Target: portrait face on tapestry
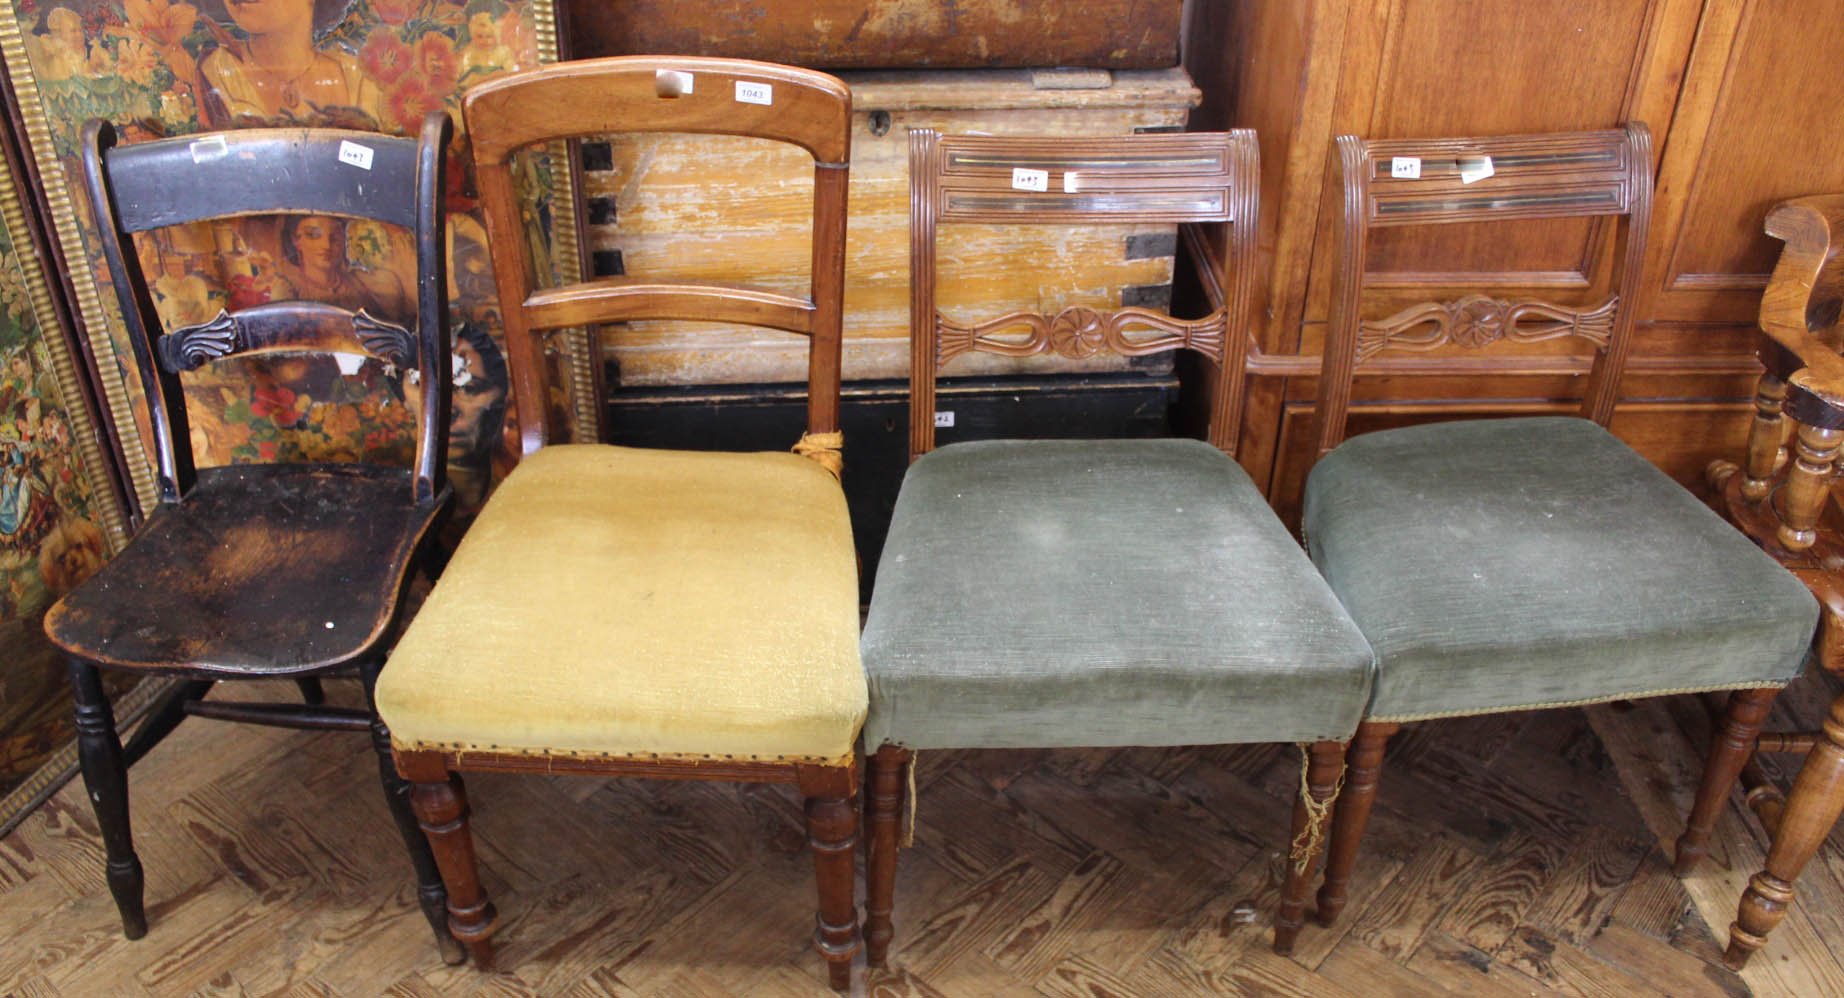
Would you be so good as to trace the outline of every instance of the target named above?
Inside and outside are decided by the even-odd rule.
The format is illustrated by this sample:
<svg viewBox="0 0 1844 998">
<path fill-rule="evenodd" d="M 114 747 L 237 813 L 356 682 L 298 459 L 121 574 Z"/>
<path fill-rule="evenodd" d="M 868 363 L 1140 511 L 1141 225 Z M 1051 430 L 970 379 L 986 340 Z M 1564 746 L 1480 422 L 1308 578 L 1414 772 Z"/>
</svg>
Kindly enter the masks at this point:
<svg viewBox="0 0 1844 998">
<path fill-rule="evenodd" d="M 460 127 L 459 96 L 467 87 L 488 77 L 539 64 L 530 0 L 197 0 L 13 0 L 48 116 L 57 154 L 75 190 L 77 128 L 91 115 L 111 118 L 128 142 L 218 128 L 303 125 L 414 134 L 428 110 L 446 107 Z M 369 221 L 307 216 L 251 219 L 171 228 L 139 236 L 136 242 L 166 329 L 210 320 L 220 311 L 293 298 L 327 301 L 413 326 L 415 255 L 407 233 Z M 353 361 L 252 359 L 208 366 L 185 377 L 196 461 L 203 465 L 282 458 L 390 460 L 408 452 L 417 389 L 383 364 Z M 456 348 L 455 399 L 493 396 L 492 404 L 456 406 L 450 469 L 462 513 L 479 506 L 494 480 L 501 442 L 513 438 L 491 272 L 483 273 L 484 231 L 477 217 L 466 135 L 459 131 L 448 164 L 449 287 Z M 540 157 L 529 182 L 533 226 L 547 226 L 554 180 Z M 107 286 L 91 224 L 85 226 L 94 280 Z M 126 378 L 129 347 L 113 321 L 114 357 Z M 145 436 L 145 412 L 133 416 Z"/>
</svg>

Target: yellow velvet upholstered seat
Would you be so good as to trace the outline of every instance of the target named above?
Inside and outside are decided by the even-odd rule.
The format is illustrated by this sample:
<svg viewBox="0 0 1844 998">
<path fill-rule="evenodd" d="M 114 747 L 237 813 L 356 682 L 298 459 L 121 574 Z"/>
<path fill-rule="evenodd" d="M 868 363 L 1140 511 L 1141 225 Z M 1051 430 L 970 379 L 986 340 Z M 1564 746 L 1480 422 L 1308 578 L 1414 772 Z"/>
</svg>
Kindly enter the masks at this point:
<svg viewBox="0 0 1844 998">
<path fill-rule="evenodd" d="M 470 530 L 429 599 L 396 647 L 377 687 L 378 706 L 400 748 L 511 754 L 836 763 L 849 758 L 867 707 L 866 683 L 859 663 L 856 568 L 846 505 L 837 482 L 819 463 L 794 454 L 671 451 L 599 445 L 558 445 L 528 456 L 506 480 Z"/>
</svg>

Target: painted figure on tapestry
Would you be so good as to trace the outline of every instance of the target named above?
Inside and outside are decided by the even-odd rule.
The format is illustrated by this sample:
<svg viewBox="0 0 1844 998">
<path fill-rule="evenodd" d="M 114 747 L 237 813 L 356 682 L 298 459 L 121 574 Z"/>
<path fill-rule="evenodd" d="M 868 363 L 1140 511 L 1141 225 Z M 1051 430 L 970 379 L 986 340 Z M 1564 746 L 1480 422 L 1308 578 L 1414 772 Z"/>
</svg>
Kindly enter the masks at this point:
<svg viewBox="0 0 1844 998">
<path fill-rule="evenodd" d="M 0 658 L 0 796 L 10 789 L 68 735 L 62 663 L 44 639 L 39 623 L 47 606 L 99 568 L 105 557 L 104 536 L 94 521 L 93 492 L 73 446 L 69 413 L 52 364 L 51 346 L 42 330 L 20 252 L 6 226 L 0 223 L 0 647 L 6 650 Z"/>
<path fill-rule="evenodd" d="M 239 30 L 240 37 L 231 37 L 212 49 L 199 63 L 210 120 L 216 125 L 236 126 L 242 118 L 265 124 L 284 118 L 316 117 L 326 122 L 349 118 L 354 128 L 384 120 L 378 81 L 367 74 L 356 57 L 333 46 L 320 46 L 316 43 L 344 18 L 350 0 L 231 0 L 221 6 L 208 0 L 202 12 L 214 22 L 222 23 L 226 16 Z"/>
</svg>

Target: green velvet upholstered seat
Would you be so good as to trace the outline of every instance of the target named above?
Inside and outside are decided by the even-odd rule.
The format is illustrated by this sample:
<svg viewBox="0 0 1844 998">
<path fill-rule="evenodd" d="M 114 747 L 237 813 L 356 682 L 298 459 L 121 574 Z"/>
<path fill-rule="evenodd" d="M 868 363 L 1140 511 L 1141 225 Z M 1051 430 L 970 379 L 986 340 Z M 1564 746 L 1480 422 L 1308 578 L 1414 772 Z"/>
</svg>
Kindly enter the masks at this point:
<svg viewBox="0 0 1844 998">
<path fill-rule="evenodd" d="M 860 651 L 872 693 L 864 743 L 869 751 L 888 743 L 911 749 L 1136 745 L 1343 740 L 1354 731 L 1369 691 L 1372 654 L 1349 617 L 1238 464 L 1213 447 L 1193 440 L 1110 440 L 1106 441 L 994 441 L 953 444 L 922 456 L 905 476 L 882 557 Z"/>
<path fill-rule="evenodd" d="M 1664 474 L 1592 421 L 1558 417 L 1445 422 L 1354 436 L 1317 462 L 1306 487 L 1303 526 L 1309 551 L 1376 651 L 1379 677 L 1366 720 L 1382 722 L 1602 701 L 1674 692 L 1779 685 L 1798 675 L 1817 619 L 1817 604 L 1801 583 Z"/>
</svg>

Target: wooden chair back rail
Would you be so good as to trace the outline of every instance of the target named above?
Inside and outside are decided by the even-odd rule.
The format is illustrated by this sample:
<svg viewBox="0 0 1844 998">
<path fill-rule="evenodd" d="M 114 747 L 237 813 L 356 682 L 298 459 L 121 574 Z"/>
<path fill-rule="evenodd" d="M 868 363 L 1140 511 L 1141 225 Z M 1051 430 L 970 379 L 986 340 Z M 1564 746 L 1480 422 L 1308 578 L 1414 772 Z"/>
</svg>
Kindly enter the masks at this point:
<svg viewBox="0 0 1844 998">
<path fill-rule="evenodd" d="M 425 118 L 418 141 L 381 136 L 355 141 L 353 133 L 324 129 L 254 129 L 194 139 L 180 137 L 118 148 L 115 128 L 101 119 L 86 123 L 80 141 L 97 152 L 85 161 L 86 185 L 114 282 L 143 304 L 124 315 L 139 377 L 147 387 L 161 502 L 177 502 L 195 479 L 180 372 L 229 355 L 290 350 L 353 351 L 419 370 L 423 391 L 415 458 L 415 500 L 428 502 L 443 493 L 446 464 L 448 371 L 445 224 L 440 195 L 446 184 L 442 153 L 453 130 L 447 114 L 438 110 Z M 375 317 L 324 304 L 303 302 L 270 303 L 159 336 L 160 325 L 131 233 L 174 225 L 259 214 L 329 214 L 373 219 L 412 230 L 418 251 L 417 332 Z"/>
<path fill-rule="evenodd" d="M 470 90 L 463 101 L 473 137 L 476 166 L 500 301 L 523 303 L 503 316 L 524 454 L 532 452 L 562 433 L 546 400 L 544 334 L 549 329 L 651 318 L 727 322 L 781 329 L 809 337 L 808 432 L 837 431 L 851 100 L 849 90 L 832 76 L 795 68 L 731 59 L 619 57 L 571 62 L 485 83 Z M 539 290 L 520 255 L 523 242 L 510 171 L 511 156 L 536 143 L 614 132 L 682 132 L 753 137 L 792 143 L 815 158 L 812 256 L 809 295 L 803 299 L 763 290 L 716 284 L 682 284 L 622 279 L 601 279 Z"/>
<path fill-rule="evenodd" d="M 1620 129 L 1581 133 L 1428 140 L 1396 139 L 1367 141 L 1348 135 L 1336 138 L 1336 155 L 1344 200 L 1318 403 L 1318 454 L 1325 454 L 1342 441 L 1356 367 L 1393 348 L 1424 352 L 1452 344 L 1480 348 L 1499 341 L 1526 343 L 1571 336 L 1587 340 L 1596 347 L 1581 414 L 1605 425 L 1611 418 L 1630 344 L 1633 312 L 1622 305 L 1635 301 L 1650 212 L 1652 161 L 1649 131 L 1641 122 Z M 1532 299 L 1513 301 L 1478 295 L 1414 306 L 1380 320 L 1359 319 L 1369 229 L 1382 227 L 1598 216 L 1617 217 L 1613 293 L 1599 304 L 1580 309 Z M 1397 176 L 1396 163 L 1413 159 L 1417 177 Z M 1490 175 L 1480 175 L 1489 157 Z"/>
<path fill-rule="evenodd" d="M 707 283 L 664 283 L 637 278 L 614 277 L 585 282 L 562 288 L 536 290 L 524 300 L 525 317 L 533 329 L 547 330 L 577 326 L 592 322 L 621 322 L 642 319 L 670 319 L 730 322 L 768 327 L 811 336 L 817 311 L 813 301 L 758 289 Z"/>
<path fill-rule="evenodd" d="M 348 133 L 339 135 L 316 129 L 252 129 L 197 138 L 178 137 L 107 149 L 106 154 L 118 222 L 124 231 L 136 232 L 216 218 L 255 214 L 306 213 L 368 218 L 413 230 L 416 225 L 416 203 L 408 198 L 379 198 L 365 188 L 404 182 L 417 172 L 417 139 L 383 136 L 359 143 Z M 333 163 L 345 164 L 340 170 L 327 169 Z"/>
<path fill-rule="evenodd" d="M 965 352 L 974 351 L 1014 357 L 1027 357 L 1051 351 L 1076 360 L 1109 351 L 1126 356 L 1146 355 L 1186 347 L 1220 362 L 1223 346 L 1224 318 L 1221 310 L 1201 320 L 1179 320 L 1159 311 L 1137 307 L 1106 311 L 1074 306 L 1049 316 L 1033 312 L 1015 312 L 975 325 L 958 324 L 936 313 L 937 368 Z M 1138 327 L 1164 331 L 1167 335 L 1136 339 L 1127 337 L 1128 330 Z M 1025 339 L 1003 339 L 996 334 L 1021 325 L 1029 330 Z"/>
<path fill-rule="evenodd" d="M 326 303 L 290 301 L 261 304 L 234 314 L 221 310 L 215 319 L 171 331 L 157 341 L 158 359 L 167 371 L 195 370 L 206 362 L 230 356 L 280 352 L 354 352 L 404 367 L 415 367 L 421 355 L 413 333 L 399 325 L 373 317 L 363 310 L 356 312 Z"/>
<path fill-rule="evenodd" d="M 911 197 L 911 372 L 910 455 L 913 460 L 934 447 L 935 378 L 943 366 L 968 351 L 1022 357 L 1049 352 L 1076 359 L 1107 352 L 1133 356 L 1184 348 L 1200 353 L 1210 370 L 1209 441 L 1225 451 L 1234 450 L 1253 297 L 1258 168 L 1256 140 L 1252 131 L 1094 138 L 949 136 L 918 128 L 910 133 Z M 1019 311 L 983 321 L 963 322 L 944 316 L 937 307 L 936 233 L 942 224 L 1179 224 L 1192 247 L 1214 313 L 1199 320 L 1178 319 L 1160 311 L 1136 307 L 1107 310 L 1078 306 L 1050 314 Z M 1227 251 L 1220 252 L 1194 228 L 1211 223 L 1228 226 Z"/>
<path fill-rule="evenodd" d="M 536 142 L 608 133 L 673 132 L 732 135 L 771 139 L 802 146 L 820 163 L 845 166 L 849 159 L 850 91 L 833 77 L 818 72 L 760 62 L 715 58 L 633 56 L 571 61 L 481 84 L 467 91 L 464 109 L 470 124 L 480 115 L 494 127 L 474 130 L 478 158 L 499 161 Z"/>
</svg>

